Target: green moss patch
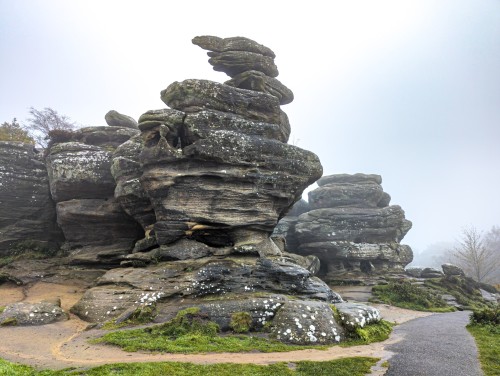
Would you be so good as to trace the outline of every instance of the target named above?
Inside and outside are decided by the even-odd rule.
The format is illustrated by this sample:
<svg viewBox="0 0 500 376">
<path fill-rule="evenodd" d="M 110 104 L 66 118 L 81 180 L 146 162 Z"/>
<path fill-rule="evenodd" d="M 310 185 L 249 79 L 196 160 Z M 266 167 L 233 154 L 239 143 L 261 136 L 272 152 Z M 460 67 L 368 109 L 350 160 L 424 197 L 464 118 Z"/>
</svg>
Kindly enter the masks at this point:
<svg viewBox="0 0 500 376">
<path fill-rule="evenodd" d="M 363 327 L 357 327 L 353 330 L 347 331 L 347 341 L 341 344 L 342 347 L 347 347 L 351 346 L 364 345 L 372 343 L 384 341 L 388 339 L 392 331 L 394 324 L 384 320 L 379 321 L 379 322 L 366 325 Z"/>
</svg>

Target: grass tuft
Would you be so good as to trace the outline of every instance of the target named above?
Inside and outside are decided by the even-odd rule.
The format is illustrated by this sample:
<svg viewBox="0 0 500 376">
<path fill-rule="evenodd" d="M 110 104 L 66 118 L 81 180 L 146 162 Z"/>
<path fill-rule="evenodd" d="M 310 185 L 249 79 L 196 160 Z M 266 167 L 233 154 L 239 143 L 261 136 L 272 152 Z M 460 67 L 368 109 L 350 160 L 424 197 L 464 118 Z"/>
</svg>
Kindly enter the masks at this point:
<svg viewBox="0 0 500 376">
<path fill-rule="evenodd" d="M 245 333 L 249 332 L 252 323 L 252 319 L 251 315 L 247 312 L 237 312 L 232 314 L 230 323 L 229 325 L 232 330 L 236 333 Z"/>
</svg>

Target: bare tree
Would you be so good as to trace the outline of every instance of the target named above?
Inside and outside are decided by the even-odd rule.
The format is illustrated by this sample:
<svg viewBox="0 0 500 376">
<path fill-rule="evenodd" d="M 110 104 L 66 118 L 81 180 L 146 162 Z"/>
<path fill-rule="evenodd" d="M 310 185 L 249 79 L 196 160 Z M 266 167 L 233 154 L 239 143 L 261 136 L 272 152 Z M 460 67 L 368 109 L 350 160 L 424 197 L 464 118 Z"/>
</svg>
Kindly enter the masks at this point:
<svg viewBox="0 0 500 376">
<path fill-rule="evenodd" d="M 490 282 L 500 266 L 500 257 L 498 248 L 490 246 L 490 240 L 474 227 L 470 226 L 463 229 L 462 233 L 457 245 L 449 253 L 449 257 L 450 261 L 457 264 L 462 267 L 467 275 L 479 282 Z"/>
<path fill-rule="evenodd" d="M 70 131 L 76 128 L 76 124 L 70 120 L 70 118 L 64 115 L 60 115 L 57 111 L 51 108 L 47 107 L 42 110 L 38 110 L 32 107 L 31 107 L 29 112 L 31 116 L 28 120 L 24 127 L 36 141 L 38 145 L 45 148 L 48 142 L 48 135 L 51 130 L 66 130 Z"/>
<path fill-rule="evenodd" d="M 494 259 L 493 265 L 495 266 L 495 270 L 493 271 L 491 275 L 488 279 L 490 281 L 494 284 L 500 284 L 500 227 L 496 226 L 493 226 L 490 231 L 487 232 L 484 237 L 485 246 L 487 247 L 492 254 Z"/>
</svg>

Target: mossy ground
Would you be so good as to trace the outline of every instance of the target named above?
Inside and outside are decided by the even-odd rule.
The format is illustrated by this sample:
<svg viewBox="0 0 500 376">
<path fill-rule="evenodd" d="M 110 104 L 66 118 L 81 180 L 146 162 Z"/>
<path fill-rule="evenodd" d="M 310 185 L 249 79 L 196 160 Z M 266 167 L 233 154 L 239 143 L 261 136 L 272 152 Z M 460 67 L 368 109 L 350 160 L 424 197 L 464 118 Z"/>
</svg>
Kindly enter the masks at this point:
<svg viewBox="0 0 500 376">
<path fill-rule="evenodd" d="M 452 307 L 448 306 L 444 300 L 441 297 L 439 292 L 425 287 L 413 284 L 406 280 L 397 280 L 395 281 L 391 281 L 386 285 L 377 285 L 373 287 L 372 292 L 374 299 L 391 305 L 403 308 L 421 311 L 444 312 L 450 312 L 456 310 Z"/>
<path fill-rule="evenodd" d="M 218 335 L 218 326 L 199 313 L 199 308 L 193 307 L 179 312 L 175 318 L 167 323 L 146 328 L 113 331 L 93 341 L 97 343 L 103 343 L 118 346 L 127 351 L 135 352 L 140 350 L 171 353 L 203 353 L 212 352 L 217 353 L 228 352 L 232 353 L 241 352 L 283 352 L 306 349 L 328 349 L 328 345 L 292 345 L 267 338 L 267 334 L 263 332 L 252 335 L 227 334 L 223 335 Z M 348 340 L 342 346 L 361 345 L 386 340 L 393 329 L 391 324 L 383 320 L 381 322 L 368 325 L 363 328 L 358 328 L 348 333 Z"/>
<path fill-rule="evenodd" d="M 13 376 L 17 375 L 30 376 L 65 376 L 69 375 L 88 376 L 103 376 L 112 375 L 133 376 L 137 375 L 148 376 L 170 375 L 175 376 L 232 376 L 236 374 L 242 376 L 363 376 L 370 372 L 370 368 L 380 359 L 365 357 L 355 357 L 321 362 L 303 361 L 296 362 L 292 364 L 283 362 L 270 365 L 238 364 L 231 364 L 225 363 L 209 365 L 200 365 L 189 363 L 170 362 L 158 363 L 124 363 L 106 365 L 83 371 L 72 370 L 52 371 L 37 371 L 31 367 L 11 363 L 0 359 L 0 375 Z"/>
</svg>

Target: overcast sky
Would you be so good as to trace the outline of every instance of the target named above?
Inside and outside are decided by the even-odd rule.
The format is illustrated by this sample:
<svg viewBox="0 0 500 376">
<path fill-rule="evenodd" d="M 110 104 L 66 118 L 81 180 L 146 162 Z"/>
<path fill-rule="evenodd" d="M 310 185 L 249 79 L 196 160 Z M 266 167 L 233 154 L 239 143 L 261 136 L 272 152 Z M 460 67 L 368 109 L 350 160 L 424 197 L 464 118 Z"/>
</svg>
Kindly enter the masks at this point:
<svg viewBox="0 0 500 376">
<path fill-rule="evenodd" d="M 473 225 L 484 231 L 500 223 L 500 0 L 330 1 L 287 2 L 283 1 L 185 1 L 0 0 L 0 123 L 16 118 L 22 122 L 27 118 L 29 107 L 51 107 L 85 126 L 105 125 L 104 114 L 113 109 L 137 118 L 149 109 L 165 108 L 158 93 L 172 82 L 191 78 L 210 79 L 221 82 L 229 78 L 224 74 L 212 71 L 204 51 L 190 42 L 196 35 L 246 36 L 271 48 L 275 53 L 281 81 L 294 91 L 296 101 L 282 108 L 288 113 L 292 128 L 291 142 L 319 154 L 325 174 L 362 172 L 382 175 L 384 189 L 405 212 L 413 227 L 403 241 L 417 253 L 440 241 L 454 241 L 464 226 Z"/>
</svg>

